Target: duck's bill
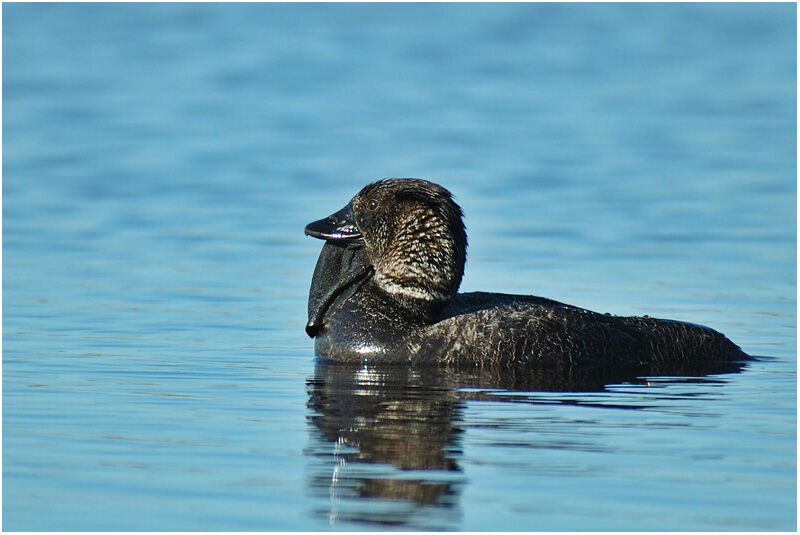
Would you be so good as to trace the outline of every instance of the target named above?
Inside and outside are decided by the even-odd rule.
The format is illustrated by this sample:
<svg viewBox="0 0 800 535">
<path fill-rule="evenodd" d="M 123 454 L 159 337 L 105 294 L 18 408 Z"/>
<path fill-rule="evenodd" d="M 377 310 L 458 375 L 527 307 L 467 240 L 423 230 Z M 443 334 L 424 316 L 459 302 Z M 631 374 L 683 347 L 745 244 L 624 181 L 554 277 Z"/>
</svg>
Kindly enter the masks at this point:
<svg viewBox="0 0 800 535">
<path fill-rule="evenodd" d="M 308 224 L 305 228 L 305 234 L 317 238 L 327 240 L 347 240 L 360 238 L 361 234 L 355 221 L 355 219 L 350 202 L 344 208 L 326 218 Z"/>
</svg>

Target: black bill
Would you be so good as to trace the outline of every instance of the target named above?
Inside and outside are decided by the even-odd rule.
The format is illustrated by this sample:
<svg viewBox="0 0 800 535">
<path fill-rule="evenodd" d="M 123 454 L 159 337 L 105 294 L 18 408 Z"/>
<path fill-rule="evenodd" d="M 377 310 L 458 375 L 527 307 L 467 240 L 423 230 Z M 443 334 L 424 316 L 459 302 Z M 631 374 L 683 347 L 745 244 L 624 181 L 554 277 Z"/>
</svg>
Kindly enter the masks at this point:
<svg viewBox="0 0 800 535">
<path fill-rule="evenodd" d="M 316 238 L 328 240 L 348 240 L 360 238 L 361 234 L 356 223 L 350 202 L 344 208 L 326 218 L 315 221 L 309 224 L 305 227 L 305 234 Z"/>
</svg>

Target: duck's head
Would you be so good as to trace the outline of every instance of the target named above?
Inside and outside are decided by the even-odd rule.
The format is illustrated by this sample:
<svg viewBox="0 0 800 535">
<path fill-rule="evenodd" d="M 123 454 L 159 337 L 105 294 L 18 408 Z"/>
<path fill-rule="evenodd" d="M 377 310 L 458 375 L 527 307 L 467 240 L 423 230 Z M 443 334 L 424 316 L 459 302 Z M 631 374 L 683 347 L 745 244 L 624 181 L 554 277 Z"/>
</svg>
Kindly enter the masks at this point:
<svg viewBox="0 0 800 535">
<path fill-rule="evenodd" d="M 377 181 L 363 188 L 343 209 L 327 218 L 309 224 L 304 231 L 307 235 L 331 241 L 363 240 L 365 247 L 363 262 L 374 270 L 373 282 L 376 286 L 401 305 L 417 311 L 436 311 L 448 303 L 456 293 L 462 279 L 466 255 L 467 240 L 460 207 L 454 201 L 450 192 L 439 185 L 420 179 L 403 178 Z"/>
</svg>

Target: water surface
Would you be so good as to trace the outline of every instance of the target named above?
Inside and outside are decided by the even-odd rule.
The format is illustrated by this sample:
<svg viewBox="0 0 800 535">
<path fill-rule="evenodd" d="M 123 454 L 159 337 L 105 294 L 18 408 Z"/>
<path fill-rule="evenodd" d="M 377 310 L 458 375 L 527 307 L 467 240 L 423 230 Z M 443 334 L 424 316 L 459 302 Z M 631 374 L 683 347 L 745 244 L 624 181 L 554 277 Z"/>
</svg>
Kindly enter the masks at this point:
<svg viewBox="0 0 800 535">
<path fill-rule="evenodd" d="M 790 4 L 502 5 L 6 4 L 3 9 L 3 515 L 6 530 L 336 530 L 369 529 L 532 530 L 794 530 L 796 524 L 796 7 Z M 465 211 L 470 247 L 463 289 L 536 294 L 604 312 L 667 317 L 710 325 L 761 359 L 736 372 L 677 377 L 624 375 L 490 377 L 398 369 L 332 367 L 316 362 L 304 330 L 307 289 L 321 243 L 301 235 L 305 224 L 337 210 L 365 183 L 388 175 L 431 178 L 452 190 Z"/>
</svg>

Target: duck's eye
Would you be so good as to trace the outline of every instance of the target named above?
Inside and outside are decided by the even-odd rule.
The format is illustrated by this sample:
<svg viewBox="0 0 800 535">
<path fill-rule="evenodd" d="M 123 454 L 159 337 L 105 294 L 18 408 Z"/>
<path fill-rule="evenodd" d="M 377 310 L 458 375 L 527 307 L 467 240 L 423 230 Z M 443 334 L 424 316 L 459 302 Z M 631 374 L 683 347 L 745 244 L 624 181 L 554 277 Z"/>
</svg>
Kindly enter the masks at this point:
<svg viewBox="0 0 800 535">
<path fill-rule="evenodd" d="M 373 199 L 367 203 L 367 206 L 368 210 L 373 211 L 377 209 L 378 205 L 378 201 L 377 201 Z"/>
</svg>

